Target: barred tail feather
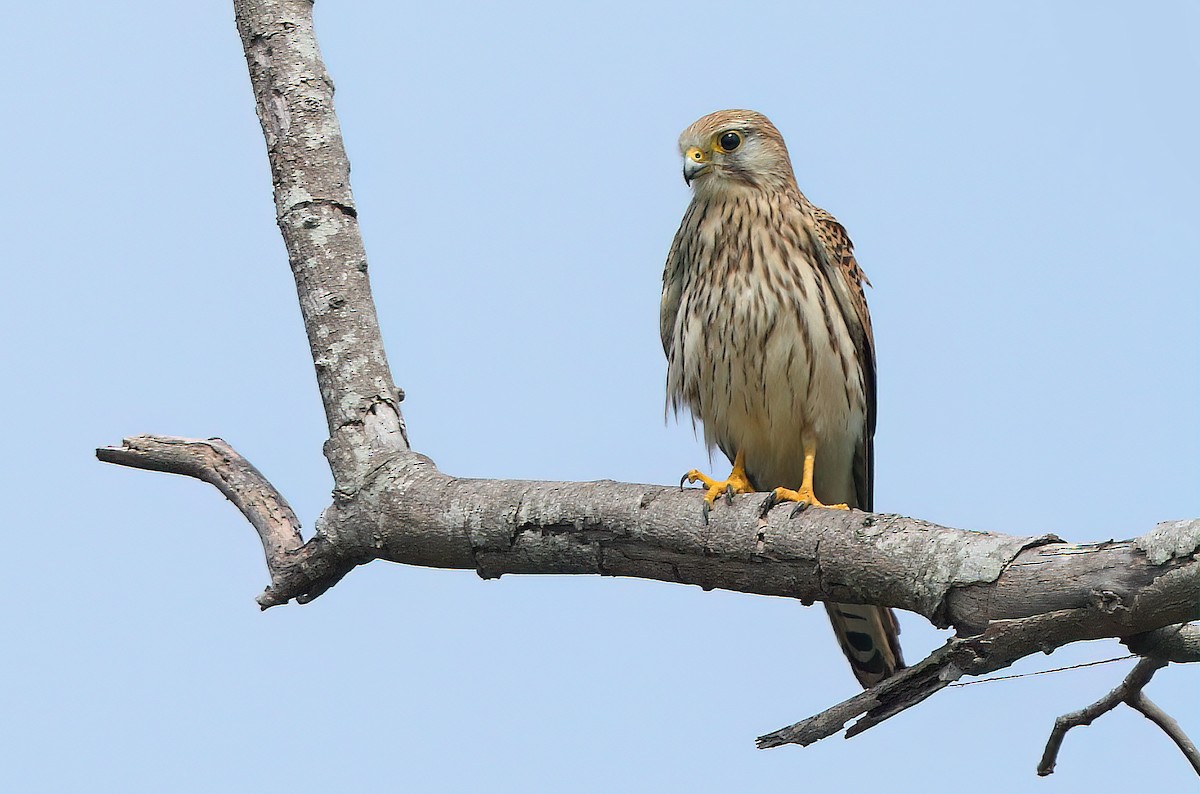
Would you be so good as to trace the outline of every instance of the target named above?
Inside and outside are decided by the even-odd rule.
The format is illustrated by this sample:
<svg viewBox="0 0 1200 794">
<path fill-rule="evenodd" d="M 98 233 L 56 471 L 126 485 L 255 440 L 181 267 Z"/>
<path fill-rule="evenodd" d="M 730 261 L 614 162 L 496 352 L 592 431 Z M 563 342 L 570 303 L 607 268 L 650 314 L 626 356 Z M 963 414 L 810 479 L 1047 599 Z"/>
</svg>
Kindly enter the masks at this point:
<svg viewBox="0 0 1200 794">
<path fill-rule="evenodd" d="M 830 603 L 825 603 L 837 639 L 858 680 L 864 688 L 869 688 L 905 667 L 901 654 L 898 623 L 891 609 L 873 606 Z"/>
</svg>

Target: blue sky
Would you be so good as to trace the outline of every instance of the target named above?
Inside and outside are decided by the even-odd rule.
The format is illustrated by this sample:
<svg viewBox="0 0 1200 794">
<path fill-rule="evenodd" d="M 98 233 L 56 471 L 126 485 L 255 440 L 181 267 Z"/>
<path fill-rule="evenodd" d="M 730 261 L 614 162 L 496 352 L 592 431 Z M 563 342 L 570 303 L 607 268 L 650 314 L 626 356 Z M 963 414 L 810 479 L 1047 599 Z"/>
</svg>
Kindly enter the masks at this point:
<svg viewBox="0 0 1200 794">
<path fill-rule="evenodd" d="M 1038 781 L 1032 772 L 1055 716 L 1098 698 L 1121 678 L 1130 663 L 949 691 L 858 738 L 760 753 L 751 740 L 854 693 L 822 612 L 783 600 L 600 577 L 478 577 L 377 563 L 358 570 L 316 603 L 258 612 L 253 598 L 267 582 L 257 538 L 215 490 L 192 481 L 100 465 L 91 450 L 139 432 L 226 437 L 281 489 L 308 527 L 328 500 L 323 416 L 273 210 L 267 162 L 229 3 L 66 2 L 14 6 L 1 34 L 10 122 L 3 127 L 7 266 L 3 267 L 9 522 L 0 587 L 8 649 L 0 658 L 0 787 L 15 791 L 750 791 L 780 788 L 921 791 L 969 777 L 974 792 L 1176 790 L 1195 781 L 1179 753 L 1143 717 L 1123 709 L 1067 737 L 1056 776 Z M 572 10 L 556 4 L 410 4 L 362 0 L 317 5 L 318 36 L 334 80 L 379 310 L 414 447 L 457 476 L 672 482 L 708 457 L 687 422 L 663 421 L 663 361 L 656 327 L 662 260 L 688 200 L 674 143 L 681 128 L 712 109 L 747 106 L 769 114 L 788 140 L 802 189 L 846 224 L 867 274 L 880 361 L 877 508 L 967 528 L 1091 541 L 1136 536 L 1162 520 L 1200 516 L 1198 390 L 1197 74 L 1200 15 L 1188 3 L 1122 4 L 641 3 Z M 1175 666 L 1160 673 L 1147 692 L 1200 739 L 1200 672 Z M 1117 642 L 1093 642 L 1022 662 L 1023 672 L 1122 654 Z M 921 618 L 905 616 L 903 640 L 911 660 L 941 641 Z"/>
</svg>

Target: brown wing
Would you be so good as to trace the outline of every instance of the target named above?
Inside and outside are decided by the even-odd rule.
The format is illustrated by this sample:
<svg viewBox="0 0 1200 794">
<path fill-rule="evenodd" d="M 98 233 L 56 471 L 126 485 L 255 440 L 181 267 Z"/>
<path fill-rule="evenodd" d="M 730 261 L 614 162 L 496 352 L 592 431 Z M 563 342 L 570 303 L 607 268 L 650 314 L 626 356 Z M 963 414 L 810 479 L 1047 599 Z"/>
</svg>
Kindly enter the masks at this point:
<svg viewBox="0 0 1200 794">
<path fill-rule="evenodd" d="M 845 288 L 835 290 L 839 305 L 856 346 L 857 358 L 861 363 L 866 406 L 866 427 L 855 456 L 854 478 L 858 500 L 857 507 L 866 511 L 873 511 L 873 440 L 876 424 L 876 363 L 872 328 L 863 286 L 871 284 L 853 256 L 853 245 L 844 227 L 829 213 L 823 209 L 810 205 L 820 238 L 834 272 L 831 276 Z"/>
<path fill-rule="evenodd" d="M 660 307 L 660 334 L 664 350 L 671 361 L 675 327 L 685 280 L 685 269 L 684 262 L 689 244 L 687 232 L 690 228 L 691 215 L 696 211 L 694 203 L 689 207 L 673 240 L 664 268 L 662 297 Z"/>
<path fill-rule="evenodd" d="M 830 213 L 812 206 L 813 215 L 817 222 L 819 235 L 833 272 L 830 276 L 845 288 L 835 290 L 840 308 L 855 344 L 858 359 L 861 363 L 866 406 L 866 424 L 854 460 L 854 477 L 859 509 L 873 512 L 873 440 L 876 424 L 876 366 L 873 335 L 864 289 L 870 283 L 854 257 L 852 243 L 845 229 Z M 892 609 L 872 606 L 827 603 L 826 607 L 839 642 L 857 678 L 864 687 L 872 686 L 905 666 L 899 642 L 899 624 Z"/>
</svg>

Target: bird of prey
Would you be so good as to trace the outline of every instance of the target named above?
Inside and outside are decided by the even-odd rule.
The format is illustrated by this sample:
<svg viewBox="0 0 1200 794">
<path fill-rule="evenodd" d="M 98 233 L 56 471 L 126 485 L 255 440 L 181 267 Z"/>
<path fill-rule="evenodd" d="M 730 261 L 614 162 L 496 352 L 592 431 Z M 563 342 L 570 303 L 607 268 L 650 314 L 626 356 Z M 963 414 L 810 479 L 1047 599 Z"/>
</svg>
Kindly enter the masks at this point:
<svg viewBox="0 0 1200 794">
<path fill-rule="evenodd" d="M 684 130 L 679 140 L 684 177 L 694 193 L 669 252 L 664 273 L 659 330 L 668 362 L 667 399 L 676 412 L 685 405 L 702 424 L 706 445 L 719 448 L 734 464 L 728 479 L 718 481 L 692 469 L 683 479 L 705 485 L 704 516 L 720 495 L 771 490 L 768 506 L 780 501 L 835 508 L 872 510 L 873 444 L 876 411 L 874 343 L 863 288 L 867 280 L 855 259 L 847 232 L 833 216 L 813 204 L 799 191 L 783 136 L 765 116 L 749 110 L 723 110 L 703 117 Z M 903 667 L 895 615 L 887 608 L 826 603 L 836 635 L 860 683 L 867 688 Z"/>
</svg>

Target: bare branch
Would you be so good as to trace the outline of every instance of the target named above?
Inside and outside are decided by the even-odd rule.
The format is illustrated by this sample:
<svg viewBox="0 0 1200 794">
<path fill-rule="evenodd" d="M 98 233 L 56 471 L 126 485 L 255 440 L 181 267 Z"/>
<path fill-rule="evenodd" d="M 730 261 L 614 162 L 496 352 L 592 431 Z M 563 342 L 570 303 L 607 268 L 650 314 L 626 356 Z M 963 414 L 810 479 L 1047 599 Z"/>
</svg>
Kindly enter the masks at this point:
<svg viewBox="0 0 1200 794">
<path fill-rule="evenodd" d="M 1132 652 L 1142 656 L 1151 656 L 1166 662 L 1189 663 L 1200 662 L 1200 626 L 1184 624 L 1165 627 L 1127 638 L 1123 642 Z"/>
<path fill-rule="evenodd" d="M 1184 732 L 1178 722 L 1145 696 L 1144 691 L 1138 689 L 1126 699 L 1126 703 L 1152 721 L 1166 733 L 1175 743 L 1183 753 L 1196 772 L 1200 776 L 1200 751 Z"/>
<path fill-rule="evenodd" d="M 473 569 L 487 579 L 510 573 L 586 573 L 654 579 L 758 594 L 900 607 L 971 634 L 986 626 L 973 650 L 983 661 L 957 664 L 974 675 L 998 669 L 1025 655 L 1083 639 L 1126 637 L 1200 617 L 1200 563 L 1193 554 L 1200 545 L 1200 520 L 1191 524 L 1190 546 L 1180 543 L 1180 555 L 1153 565 L 1144 548 L 1153 548 L 1160 529 L 1130 541 L 1081 545 L 947 528 L 902 516 L 812 509 L 793 519 L 785 505 L 761 520 L 756 515 L 761 496 L 742 496 L 712 512 L 708 525 L 699 520 L 699 494 L 668 487 L 610 482 L 576 483 L 460 479 L 442 474 L 427 458 L 408 452 L 383 461 L 365 477 L 353 498 L 340 497 L 323 513 L 311 542 L 270 558 L 273 586 L 259 599 L 263 607 L 314 598 L 354 566 L 373 559 L 433 567 Z"/>
<path fill-rule="evenodd" d="M 235 0 L 235 14 L 246 56 L 272 172 L 277 218 L 288 252 L 330 432 L 326 451 L 339 493 L 352 494 L 364 474 L 382 456 L 409 448 L 398 402 L 398 393 L 388 366 L 367 275 L 367 264 L 349 179 L 350 170 L 333 104 L 333 85 L 321 59 L 313 28 L 311 0 Z"/>
<path fill-rule="evenodd" d="M 1092 721 L 1124 702 L 1137 710 L 1159 726 L 1181 749 L 1195 770 L 1200 774 L 1200 754 L 1193 743 L 1183 733 L 1176 721 L 1145 697 L 1142 691 L 1159 669 L 1166 666 L 1167 662 L 1153 658 L 1142 658 L 1119 685 L 1101 699 L 1083 709 L 1060 716 L 1056 721 L 1037 769 L 1038 776 L 1047 776 L 1054 772 L 1058 754 L 1067 731 L 1075 727 L 1090 725 Z"/>
<path fill-rule="evenodd" d="M 1093 720 L 1113 709 L 1127 698 L 1131 692 L 1145 686 L 1151 679 L 1154 673 L 1166 664 L 1155 659 L 1143 658 L 1135 666 L 1122 683 L 1098 701 L 1078 711 L 1067 713 L 1057 718 L 1037 770 L 1038 776 L 1046 776 L 1054 772 L 1057 757 L 1066 733 L 1074 727 L 1090 725 Z"/>
<path fill-rule="evenodd" d="M 1061 635 L 1064 627 L 1077 621 L 1078 616 L 1065 612 L 1021 619 L 996 621 L 979 635 L 955 638 L 920 662 L 873 687 L 814 716 L 760 737 L 756 743 L 761 750 L 792 743 L 807 745 L 838 732 L 850 720 L 863 715 L 845 733 L 846 738 L 851 738 L 911 707 L 965 675 L 981 675 L 1004 667 L 1037 650 L 1029 645 L 1029 639 L 1041 636 L 1057 645 L 1064 644 L 1051 639 Z"/>
<path fill-rule="evenodd" d="M 102 462 L 193 477 L 216 486 L 243 514 L 257 530 L 263 547 L 272 585 L 257 599 L 263 608 L 281 603 L 273 594 L 281 588 L 302 603 L 307 603 L 328 589 L 363 560 L 354 559 L 347 550 L 320 532 L 306 544 L 302 540 L 299 521 L 284 498 L 253 465 L 220 438 L 202 440 L 165 436 L 143 435 L 124 439 L 122 446 L 96 449 L 96 456 Z"/>
<path fill-rule="evenodd" d="M 791 743 L 806 746 L 840 731 L 847 722 L 861 715 L 866 715 L 847 731 L 847 739 L 920 702 L 959 678 L 964 673 L 953 662 L 962 644 L 962 640 L 952 640 L 919 663 L 904 669 L 873 687 L 857 694 L 843 702 L 807 719 L 759 737 L 756 741 L 758 749 L 768 749 Z"/>
<path fill-rule="evenodd" d="M 272 579 L 285 568 L 287 556 L 302 545 L 299 521 L 284 498 L 258 470 L 220 438 L 203 440 L 160 436 L 145 435 L 124 439 L 122 447 L 99 448 L 96 453 L 99 460 L 124 466 L 189 476 L 212 484 L 241 511 L 258 532 Z"/>
</svg>

